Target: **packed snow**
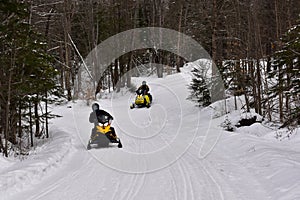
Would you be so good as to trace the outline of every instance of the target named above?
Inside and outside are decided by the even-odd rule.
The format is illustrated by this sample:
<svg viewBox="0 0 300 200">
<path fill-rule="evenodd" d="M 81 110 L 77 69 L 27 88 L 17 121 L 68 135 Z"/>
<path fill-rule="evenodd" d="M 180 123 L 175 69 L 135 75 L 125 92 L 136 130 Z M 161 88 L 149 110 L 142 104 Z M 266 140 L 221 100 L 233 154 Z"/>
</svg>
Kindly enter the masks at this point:
<svg viewBox="0 0 300 200">
<path fill-rule="evenodd" d="M 38 144 L 25 159 L 0 157 L 0 188 L 1 200 L 51 200 L 56 199 L 69 200 L 132 199 L 167 200 L 173 199 L 182 200 L 188 199 L 221 200 L 295 200 L 300 198 L 300 129 L 296 129 L 290 137 L 285 137 L 287 130 L 278 130 L 265 123 L 255 123 L 250 126 L 237 128 L 232 132 L 225 131 L 221 126 L 226 116 L 234 125 L 244 114 L 239 110 L 234 110 L 234 98 L 226 99 L 226 110 L 224 100 L 216 102 L 206 108 L 199 108 L 187 99 L 189 92 L 187 88 L 191 77 L 191 65 L 187 65 L 181 73 L 167 76 L 161 79 L 151 77 L 145 78 L 135 78 L 134 83 L 138 85 L 143 80 L 148 81 L 153 97 L 153 103 L 151 108 L 130 109 L 129 105 L 134 100 L 134 94 L 127 91 L 112 95 L 108 98 L 98 100 L 101 108 L 111 113 L 114 117 L 113 125 L 123 144 L 123 148 L 110 147 L 87 150 L 86 147 L 93 125 L 87 121 L 92 108 L 84 101 L 71 102 L 67 104 L 53 107 L 53 112 L 62 116 L 51 121 L 50 138 Z M 239 98 L 238 107 L 242 105 L 243 99 Z M 248 114 L 257 115 L 253 112 Z"/>
</svg>

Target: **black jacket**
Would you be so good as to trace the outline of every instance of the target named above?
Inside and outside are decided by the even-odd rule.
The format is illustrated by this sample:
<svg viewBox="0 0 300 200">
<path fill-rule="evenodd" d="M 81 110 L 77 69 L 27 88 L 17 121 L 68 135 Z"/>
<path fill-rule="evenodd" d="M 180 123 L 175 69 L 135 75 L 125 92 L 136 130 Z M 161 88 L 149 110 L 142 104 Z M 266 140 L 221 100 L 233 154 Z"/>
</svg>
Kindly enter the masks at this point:
<svg viewBox="0 0 300 200">
<path fill-rule="evenodd" d="M 149 89 L 148 85 L 141 85 L 136 91 L 137 94 L 139 90 L 142 90 L 143 95 L 144 94 L 148 94 L 148 93 L 150 89 Z"/>
<path fill-rule="evenodd" d="M 113 120 L 113 118 L 109 113 L 105 111 L 100 109 L 101 110 L 97 110 L 90 113 L 89 120 L 90 123 L 94 123 L 95 127 L 99 121 L 99 119 L 98 121 L 99 117 L 103 115 L 109 117 L 107 118 Z"/>
</svg>

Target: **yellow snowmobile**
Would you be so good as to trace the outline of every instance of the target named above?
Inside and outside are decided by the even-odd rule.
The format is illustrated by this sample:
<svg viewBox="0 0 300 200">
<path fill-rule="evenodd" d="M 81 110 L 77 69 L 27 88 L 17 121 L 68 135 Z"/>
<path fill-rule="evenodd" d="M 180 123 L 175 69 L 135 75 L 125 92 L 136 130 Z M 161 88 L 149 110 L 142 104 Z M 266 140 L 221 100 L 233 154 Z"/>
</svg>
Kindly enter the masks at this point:
<svg viewBox="0 0 300 200">
<path fill-rule="evenodd" d="M 142 90 L 140 89 L 136 91 L 137 95 L 135 99 L 134 103 L 131 104 L 130 107 L 132 109 L 136 107 L 145 107 L 149 108 L 152 102 L 152 98 L 148 95 L 150 94 L 144 94 Z"/>
<path fill-rule="evenodd" d="M 93 147 L 106 147 L 110 145 L 111 143 L 115 144 L 116 143 L 118 144 L 118 148 L 122 148 L 122 144 L 120 139 L 116 135 L 113 127 L 111 127 L 111 120 L 108 119 L 108 116 L 101 116 L 100 119 L 98 118 L 99 123 L 98 124 L 93 130 L 93 133 L 88 143 L 87 148 L 88 150 L 92 148 Z"/>
</svg>

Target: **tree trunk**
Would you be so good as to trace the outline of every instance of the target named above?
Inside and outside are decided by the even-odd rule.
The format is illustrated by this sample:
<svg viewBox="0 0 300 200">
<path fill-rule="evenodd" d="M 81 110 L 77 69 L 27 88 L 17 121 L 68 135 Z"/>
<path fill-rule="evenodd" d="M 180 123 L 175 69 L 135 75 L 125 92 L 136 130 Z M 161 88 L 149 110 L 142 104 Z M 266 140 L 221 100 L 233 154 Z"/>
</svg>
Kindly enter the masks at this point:
<svg viewBox="0 0 300 200">
<path fill-rule="evenodd" d="M 113 79 L 114 85 L 116 90 L 119 91 L 119 84 L 118 86 L 119 79 L 119 59 L 116 59 L 114 65 L 114 72 Z"/>
<path fill-rule="evenodd" d="M 29 146 L 33 147 L 34 146 L 33 137 L 33 127 L 32 112 L 32 102 L 30 99 L 29 104 L 29 123 L 30 137 L 30 141 L 31 145 Z"/>
<path fill-rule="evenodd" d="M 9 125 L 10 117 L 9 110 L 10 112 L 11 95 L 11 90 L 12 74 L 12 70 L 9 70 L 9 77 L 8 84 L 7 97 L 7 101 L 5 109 L 5 114 L 6 112 L 5 119 L 5 127 L 4 131 L 5 137 L 5 144 L 4 151 L 5 157 L 8 157 L 8 141 L 10 130 Z"/>
<path fill-rule="evenodd" d="M 45 125 L 46 129 L 45 127 L 46 134 L 46 138 L 49 138 L 48 125 L 48 99 L 47 90 L 45 93 Z"/>
<path fill-rule="evenodd" d="M 292 67 L 293 69 L 292 64 L 287 64 L 287 68 L 286 72 L 287 70 L 286 77 L 287 75 L 286 80 L 286 85 L 285 87 L 287 91 L 285 95 L 285 111 L 286 109 L 285 113 L 288 115 L 290 115 L 290 94 L 289 90 L 291 82 L 292 81 L 290 81 L 292 77 L 291 78 Z"/>
<path fill-rule="evenodd" d="M 177 50 L 176 63 L 176 68 L 177 72 L 180 72 L 180 65 L 179 67 L 180 61 L 180 56 L 178 55 L 182 54 L 180 52 L 181 45 L 180 47 L 181 39 L 181 34 L 182 22 L 183 8 L 183 4 L 181 4 L 179 17 L 178 30 L 177 46 Z"/>
<path fill-rule="evenodd" d="M 67 97 L 68 101 L 71 101 L 72 99 L 71 84 L 72 74 L 71 67 L 72 69 L 71 60 L 71 49 L 70 45 L 71 43 L 68 35 L 71 33 L 71 7 L 72 1 L 68 0 L 64 0 L 64 40 L 65 60 L 65 85 L 67 92 Z"/>
<path fill-rule="evenodd" d="M 261 60 L 257 59 L 256 69 L 257 77 L 257 103 L 258 114 L 262 115 L 262 107 L 261 103 L 262 105 L 261 94 L 261 88 L 262 84 L 261 80 L 261 76 L 260 61 Z"/>
<path fill-rule="evenodd" d="M 279 87 L 278 93 L 279 103 L 279 112 L 280 122 L 282 123 L 284 122 L 283 107 L 283 93 L 282 89 L 283 87 L 282 74 L 281 70 L 282 71 L 281 67 L 280 65 L 278 69 L 279 71 L 279 75 L 278 77 L 279 81 L 278 79 L 279 85 L 278 83 Z"/>
<path fill-rule="evenodd" d="M 18 137 L 21 138 L 22 136 L 22 114 L 21 103 L 19 103 L 18 108 Z"/>
<path fill-rule="evenodd" d="M 131 51 L 129 54 L 128 64 L 127 62 L 127 72 L 126 77 L 127 75 L 126 81 L 126 85 L 127 87 L 131 87 L 131 77 L 132 73 L 131 71 L 133 67 L 131 66 L 132 64 L 132 57 L 133 55 Z"/>
<path fill-rule="evenodd" d="M 254 65 L 253 60 L 249 60 L 248 63 L 248 65 L 250 69 L 251 82 L 252 88 L 253 92 L 252 90 L 254 100 L 254 104 L 255 112 L 258 112 L 258 108 L 257 95 L 257 84 L 255 80 L 256 79 L 255 76 L 255 69 Z"/>
<path fill-rule="evenodd" d="M 65 84 L 64 80 L 65 74 L 65 66 L 61 61 L 60 64 L 60 77 L 59 82 L 60 80 L 60 85 L 64 91 L 65 88 Z M 63 61 L 64 59 L 64 55 L 63 51 L 64 47 L 63 46 L 63 42 L 60 42 L 60 50 L 59 48 L 60 60 Z"/>
<path fill-rule="evenodd" d="M 34 114 L 35 128 L 36 126 L 35 133 L 35 137 L 39 137 L 41 136 L 40 129 L 40 124 L 38 110 L 38 95 L 36 95 L 36 98 L 34 102 Z"/>
<path fill-rule="evenodd" d="M 217 67 L 215 63 L 217 62 L 217 0 L 213 0 L 212 3 L 212 17 L 211 26 L 212 30 L 211 41 L 212 61 L 213 61 L 212 68 L 212 76 L 214 77 L 217 73 Z"/>
<path fill-rule="evenodd" d="M 4 148 L 1 135 L 0 133 L 0 152 L 4 152 Z"/>
</svg>

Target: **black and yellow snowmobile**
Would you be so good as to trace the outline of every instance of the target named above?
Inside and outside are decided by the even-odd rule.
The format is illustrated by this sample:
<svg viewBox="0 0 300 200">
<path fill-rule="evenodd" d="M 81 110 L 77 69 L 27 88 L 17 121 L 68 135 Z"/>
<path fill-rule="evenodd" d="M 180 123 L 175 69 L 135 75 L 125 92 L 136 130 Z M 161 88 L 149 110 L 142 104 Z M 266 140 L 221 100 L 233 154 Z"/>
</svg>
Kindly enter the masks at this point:
<svg viewBox="0 0 300 200">
<path fill-rule="evenodd" d="M 140 89 L 136 91 L 136 95 L 137 93 L 134 103 L 131 104 L 130 107 L 132 109 L 136 107 L 145 107 L 149 108 L 152 102 L 152 96 L 149 95 L 151 94 L 144 94 L 144 92 Z"/>
<path fill-rule="evenodd" d="M 104 115 L 97 119 L 99 121 L 96 127 L 92 130 L 93 132 L 89 141 L 87 147 L 88 150 L 94 147 L 99 147 L 97 148 L 103 147 L 107 147 L 112 145 L 110 144 L 118 144 L 118 148 L 122 148 L 122 144 L 120 139 L 117 136 L 113 127 L 111 127 L 111 120 L 108 118 L 109 117 Z"/>
</svg>

